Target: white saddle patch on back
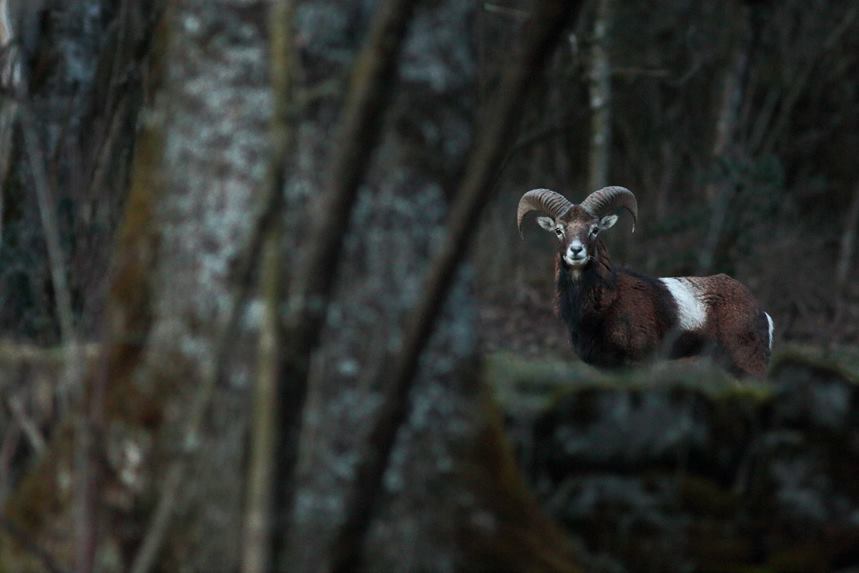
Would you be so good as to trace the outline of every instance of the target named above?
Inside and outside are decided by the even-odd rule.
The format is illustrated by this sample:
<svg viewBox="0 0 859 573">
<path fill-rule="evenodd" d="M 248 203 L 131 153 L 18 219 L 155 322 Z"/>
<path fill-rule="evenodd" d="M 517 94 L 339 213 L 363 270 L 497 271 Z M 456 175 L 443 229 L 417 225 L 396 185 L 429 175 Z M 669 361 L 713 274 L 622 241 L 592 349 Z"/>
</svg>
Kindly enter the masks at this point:
<svg viewBox="0 0 859 573">
<path fill-rule="evenodd" d="M 679 327 L 684 330 L 695 330 L 703 326 L 706 320 L 707 311 L 706 307 L 702 302 L 697 295 L 697 289 L 682 278 L 661 278 L 660 280 L 669 290 L 676 303 L 678 311 L 678 319 Z"/>
</svg>

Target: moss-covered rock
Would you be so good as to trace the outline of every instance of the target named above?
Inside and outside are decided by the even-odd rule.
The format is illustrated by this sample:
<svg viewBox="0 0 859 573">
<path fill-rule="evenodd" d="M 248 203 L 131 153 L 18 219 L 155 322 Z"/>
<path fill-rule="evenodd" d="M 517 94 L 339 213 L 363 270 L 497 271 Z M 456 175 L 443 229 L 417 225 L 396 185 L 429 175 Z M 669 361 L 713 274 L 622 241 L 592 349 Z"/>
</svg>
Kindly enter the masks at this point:
<svg viewBox="0 0 859 573">
<path fill-rule="evenodd" d="M 859 378 L 851 351 L 828 353 L 792 347 L 776 358 L 768 383 L 737 381 L 703 363 L 662 364 L 630 372 L 600 373 L 578 365 L 542 364 L 534 367 L 508 356 L 491 357 L 489 370 L 508 416 L 524 467 L 545 507 L 570 530 L 582 548 L 584 566 L 591 571 L 835 571 L 859 560 Z"/>
</svg>

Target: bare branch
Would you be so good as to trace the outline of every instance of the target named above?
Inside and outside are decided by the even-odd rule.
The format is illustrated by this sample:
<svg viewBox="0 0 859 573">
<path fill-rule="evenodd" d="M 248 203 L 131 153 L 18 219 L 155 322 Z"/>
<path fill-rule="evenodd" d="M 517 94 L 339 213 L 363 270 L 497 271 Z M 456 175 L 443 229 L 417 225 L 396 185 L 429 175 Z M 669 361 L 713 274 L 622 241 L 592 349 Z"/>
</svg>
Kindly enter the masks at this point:
<svg viewBox="0 0 859 573">
<path fill-rule="evenodd" d="M 510 7 L 503 6 L 490 2 L 484 2 L 483 6 L 483 10 L 489 13 L 510 17 L 522 21 L 526 21 L 529 17 L 529 12 Z"/>
<path fill-rule="evenodd" d="M 71 296 L 65 271 L 65 260 L 61 245 L 59 227 L 57 222 L 43 153 L 31 112 L 23 105 L 20 114 L 23 137 L 31 169 L 46 244 L 55 299 L 62 337 L 67 343 L 75 339 Z"/>
<path fill-rule="evenodd" d="M 31 446 L 39 458 L 46 449 L 46 443 L 44 438 L 39 430 L 37 425 L 26 413 L 20 399 L 17 396 L 13 395 L 8 398 L 8 404 L 13 416 L 29 441 Z"/>
<path fill-rule="evenodd" d="M 266 305 L 258 348 L 258 368 L 253 407 L 251 438 L 251 458 L 247 482 L 243 548 L 241 568 L 243 573 L 267 573 L 275 563 L 282 543 L 276 536 L 281 532 L 275 528 L 276 497 L 277 445 L 279 416 L 282 406 L 278 401 L 279 355 L 282 331 L 281 314 L 282 290 L 279 246 L 281 237 L 280 226 L 273 222 L 266 238 L 262 256 L 261 295 Z M 271 7 L 269 28 L 271 60 L 270 64 L 275 110 L 272 126 L 272 135 L 275 150 L 271 166 L 270 192 L 282 197 L 284 178 L 284 162 L 294 149 L 294 126 L 291 120 L 292 106 L 298 105 L 295 87 L 299 63 L 294 48 L 295 1 L 277 0 Z"/>
<path fill-rule="evenodd" d="M 275 507 L 277 511 L 273 553 L 281 556 L 294 495 L 293 483 L 300 433 L 301 416 L 306 398 L 310 359 L 318 344 L 327 311 L 329 298 L 336 276 L 346 232 L 359 187 L 369 169 L 371 156 L 382 131 L 382 121 L 395 79 L 398 59 L 416 1 L 412 0 L 384 0 L 379 6 L 366 41 L 357 57 L 336 140 L 339 146 L 335 149 L 332 170 L 320 215 L 314 223 L 308 242 L 309 251 L 294 279 L 289 295 L 288 313 L 285 323 L 278 402 L 281 406 L 277 459 Z"/>
<path fill-rule="evenodd" d="M 75 333 L 70 289 L 66 273 L 65 257 L 61 246 L 60 235 L 47 172 L 45 159 L 31 113 L 26 105 L 22 105 L 19 111 L 24 142 L 30 165 L 46 244 L 56 307 L 59 318 L 61 334 L 67 356 L 64 375 L 64 383 L 61 387 L 60 400 L 68 407 L 70 392 L 78 396 L 84 371 L 84 357 Z M 90 475 L 90 461 L 93 445 L 93 438 L 86 410 L 82 409 L 75 421 L 75 462 L 77 487 L 76 508 L 77 568 L 80 573 L 92 571 L 97 543 L 94 476 Z"/>
<path fill-rule="evenodd" d="M 276 226 L 270 234 L 264 247 L 260 290 L 265 302 L 265 309 L 258 348 L 258 369 L 253 402 L 251 438 L 251 452 L 245 508 L 242 565 L 242 573 L 268 573 L 275 556 L 270 554 L 270 544 L 273 508 L 278 406 L 277 400 L 278 364 L 278 355 L 280 344 L 280 306 L 282 298 L 279 243 L 280 235 Z"/>
</svg>

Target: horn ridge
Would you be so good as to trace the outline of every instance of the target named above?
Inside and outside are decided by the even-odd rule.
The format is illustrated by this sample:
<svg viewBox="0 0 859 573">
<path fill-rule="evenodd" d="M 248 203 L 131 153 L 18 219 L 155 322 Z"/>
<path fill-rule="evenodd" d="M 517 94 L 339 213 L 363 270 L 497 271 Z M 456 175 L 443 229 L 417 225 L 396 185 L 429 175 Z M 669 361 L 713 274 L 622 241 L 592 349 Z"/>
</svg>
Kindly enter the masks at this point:
<svg viewBox="0 0 859 573">
<path fill-rule="evenodd" d="M 541 189 L 533 189 L 525 193 L 520 200 L 517 209 L 517 226 L 521 233 L 521 224 L 527 214 L 533 211 L 543 212 L 557 219 L 566 213 L 574 204 L 562 195 L 549 189 L 539 188 Z"/>
<path fill-rule="evenodd" d="M 607 215 L 621 208 L 625 209 L 633 216 L 633 233 L 637 219 L 637 202 L 635 196 L 629 189 L 619 186 L 608 186 L 593 192 L 581 203 L 581 206 L 596 216 L 602 216 Z"/>
</svg>

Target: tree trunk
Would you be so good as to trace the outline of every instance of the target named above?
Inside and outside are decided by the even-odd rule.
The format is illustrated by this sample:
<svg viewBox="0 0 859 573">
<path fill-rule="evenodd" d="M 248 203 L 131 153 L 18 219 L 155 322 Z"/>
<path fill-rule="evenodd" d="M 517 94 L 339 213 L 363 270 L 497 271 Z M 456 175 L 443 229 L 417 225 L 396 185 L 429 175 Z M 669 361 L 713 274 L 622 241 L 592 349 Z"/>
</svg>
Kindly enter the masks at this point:
<svg viewBox="0 0 859 573">
<path fill-rule="evenodd" d="M 845 313 L 845 306 L 847 302 L 849 278 L 855 258 L 854 254 L 857 232 L 859 228 L 859 183 L 854 187 L 852 200 L 848 209 L 841 235 L 836 265 L 834 289 L 833 321 L 829 343 L 830 347 L 839 337 Z"/>
<path fill-rule="evenodd" d="M 699 258 L 699 272 L 705 274 L 712 271 L 730 211 L 730 203 L 737 186 L 723 165 L 739 152 L 735 148 L 735 134 L 739 115 L 745 93 L 748 66 L 753 38 L 751 31 L 749 8 L 740 0 L 731 4 L 734 28 L 731 48 L 724 70 L 715 115 L 709 181 L 704 190 L 704 194 L 710 206 L 710 217 L 707 234 Z"/>
<path fill-rule="evenodd" d="M 589 86 L 591 118 L 591 134 L 590 141 L 588 189 L 592 191 L 608 185 L 611 150 L 611 81 L 612 69 L 610 57 L 611 33 L 613 22 L 613 0 L 598 0 L 593 31 L 593 44 L 591 52 Z"/>
</svg>

